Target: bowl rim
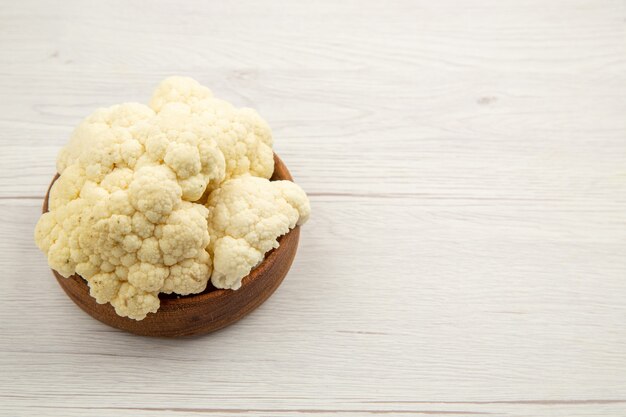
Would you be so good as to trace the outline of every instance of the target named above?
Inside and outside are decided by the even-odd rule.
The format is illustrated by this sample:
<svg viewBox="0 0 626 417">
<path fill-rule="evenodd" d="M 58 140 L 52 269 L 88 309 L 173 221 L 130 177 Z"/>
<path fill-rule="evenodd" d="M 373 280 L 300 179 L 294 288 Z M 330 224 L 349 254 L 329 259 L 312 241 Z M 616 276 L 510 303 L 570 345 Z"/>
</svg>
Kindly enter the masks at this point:
<svg viewBox="0 0 626 417">
<path fill-rule="evenodd" d="M 158 314 L 169 308 L 178 308 L 197 303 L 230 296 L 240 289 L 237 290 L 216 288 L 211 291 L 203 291 L 199 293 L 180 295 L 174 293 L 159 293 L 160 306 L 157 312 L 151 314 Z M 252 269 L 249 274 L 242 278 L 241 287 L 248 285 L 259 277 L 265 266 L 272 262 L 278 250 L 283 246 L 282 241 L 286 236 L 291 234 L 294 230 L 299 229 L 298 225 L 283 235 L 278 237 L 279 246 L 265 253 L 262 262 Z M 273 153 L 274 163 L 274 169 L 270 181 L 284 180 L 293 181 L 293 178 L 286 166 L 276 153 Z M 73 279 L 88 288 L 88 281 L 78 274 L 74 274 L 66 278 L 59 274 L 56 270 L 52 269 L 54 277 L 68 279 Z M 50 191 L 53 185 L 60 176 L 60 174 L 56 173 L 47 190 L 42 208 L 42 213 L 48 212 L 48 204 Z M 166 298 L 161 298 L 161 294 L 171 296 Z M 211 285 L 210 276 L 207 282 L 207 286 Z"/>
</svg>

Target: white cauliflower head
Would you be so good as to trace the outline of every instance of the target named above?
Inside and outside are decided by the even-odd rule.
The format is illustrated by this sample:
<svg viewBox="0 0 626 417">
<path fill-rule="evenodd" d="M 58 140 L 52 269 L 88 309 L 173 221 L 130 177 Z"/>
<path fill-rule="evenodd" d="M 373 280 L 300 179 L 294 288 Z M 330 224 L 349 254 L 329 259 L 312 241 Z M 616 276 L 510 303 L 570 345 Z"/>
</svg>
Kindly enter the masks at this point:
<svg viewBox="0 0 626 417">
<path fill-rule="evenodd" d="M 141 320 L 159 307 L 159 293 L 191 294 L 204 291 L 212 272 L 212 253 L 220 264 L 213 280 L 221 288 L 237 288 L 242 277 L 263 259 L 264 253 L 276 245 L 276 239 L 308 216 L 308 199 L 295 184 L 284 182 L 269 183 L 268 179 L 274 170 L 271 133 L 267 123 L 252 109 L 235 109 L 231 104 L 213 97 L 209 89 L 189 78 L 171 77 L 162 82 L 155 92 L 149 107 L 138 103 L 128 103 L 97 110 L 79 125 L 57 158 L 57 169 L 60 175 L 49 193 L 49 212 L 42 215 L 35 229 L 35 241 L 47 255 L 50 266 L 65 277 L 79 273 L 89 284 L 91 295 L 100 303 L 111 303 L 119 315 Z M 243 204 L 252 218 L 248 219 L 234 212 L 222 221 L 219 217 Z M 210 198 L 207 207 L 200 203 Z"/>
</svg>

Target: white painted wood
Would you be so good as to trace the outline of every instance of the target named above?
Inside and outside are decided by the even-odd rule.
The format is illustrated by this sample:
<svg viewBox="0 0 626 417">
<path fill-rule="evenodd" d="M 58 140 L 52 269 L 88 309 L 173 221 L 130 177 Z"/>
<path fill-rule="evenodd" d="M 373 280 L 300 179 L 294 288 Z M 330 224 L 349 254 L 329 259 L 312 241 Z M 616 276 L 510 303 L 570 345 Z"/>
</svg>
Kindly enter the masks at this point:
<svg viewBox="0 0 626 417">
<path fill-rule="evenodd" d="M 393 415 L 626 416 L 626 7 L 623 1 L 598 0 L 338 1 L 297 2 L 275 1 L 216 2 L 178 1 L 25 2 L 0 2 L 0 270 L 0 416 L 114 416 L 228 415 L 235 416 Z M 31 237 L 42 197 L 53 172 L 55 154 L 81 118 L 97 107 L 130 100 L 145 101 L 159 79 L 172 74 L 189 74 L 210 86 L 220 97 L 258 109 L 274 128 L 277 151 L 309 194 L 315 212 L 303 231 L 300 250 L 287 280 L 270 300 L 242 322 L 210 336 L 188 340 L 143 339 L 107 328 L 79 311 L 58 288 Z"/>
</svg>

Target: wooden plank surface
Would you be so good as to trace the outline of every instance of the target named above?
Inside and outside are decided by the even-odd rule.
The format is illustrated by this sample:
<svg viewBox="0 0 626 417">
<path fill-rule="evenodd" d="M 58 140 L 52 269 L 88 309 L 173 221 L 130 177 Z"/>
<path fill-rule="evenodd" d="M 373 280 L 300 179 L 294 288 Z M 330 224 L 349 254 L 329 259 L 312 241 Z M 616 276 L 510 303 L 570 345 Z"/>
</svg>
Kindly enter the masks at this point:
<svg viewBox="0 0 626 417">
<path fill-rule="evenodd" d="M 626 416 L 626 2 L 609 0 L 331 1 L 306 2 L 266 1 L 221 2 L 51 1 L 0 2 L 0 269 L 0 414 L 4 416 L 148 416 L 195 415 L 272 416 L 365 415 Z M 32 238 L 43 195 L 53 172 L 55 155 L 80 119 L 98 107 L 125 101 L 145 101 L 160 78 L 175 74 L 193 76 L 236 105 L 256 107 L 273 127 L 277 151 L 310 196 L 314 215 L 303 229 L 298 256 L 284 284 L 266 304 L 242 322 L 210 336 L 187 340 L 143 339 L 105 327 L 79 311 L 58 288 Z"/>
</svg>

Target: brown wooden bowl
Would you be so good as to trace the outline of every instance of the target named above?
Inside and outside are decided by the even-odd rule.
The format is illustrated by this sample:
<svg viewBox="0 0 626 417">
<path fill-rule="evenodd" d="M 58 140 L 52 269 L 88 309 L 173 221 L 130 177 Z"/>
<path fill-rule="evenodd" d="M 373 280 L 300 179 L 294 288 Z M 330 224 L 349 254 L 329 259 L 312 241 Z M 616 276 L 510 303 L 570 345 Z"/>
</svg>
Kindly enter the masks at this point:
<svg viewBox="0 0 626 417">
<path fill-rule="evenodd" d="M 177 337 L 204 334 L 220 329 L 239 320 L 263 303 L 279 286 L 288 272 L 296 253 L 299 239 L 299 226 L 279 238 L 280 246 L 266 254 L 265 259 L 247 277 L 243 278 L 242 285 L 238 290 L 215 289 L 209 282 L 207 289 L 202 293 L 184 296 L 160 294 L 160 307 L 157 312 L 148 314 L 146 318 L 140 321 L 118 316 L 110 304 L 99 304 L 90 296 L 87 282 L 81 277 L 76 275 L 66 278 L 52 270 L 59 284 L 70 298 L 83 310 L 94 318 L 110 326 L 136 334 L 146 336 Z M 291 174 L 278 156 L 274 153 L 275 169 L 271 180 L 293 180 Z M 43 212 L 48 212 L 48 200 L 50 189 L 59 176 L 57 173 L 50 185 L 43 204 Z"/>
</svg>

